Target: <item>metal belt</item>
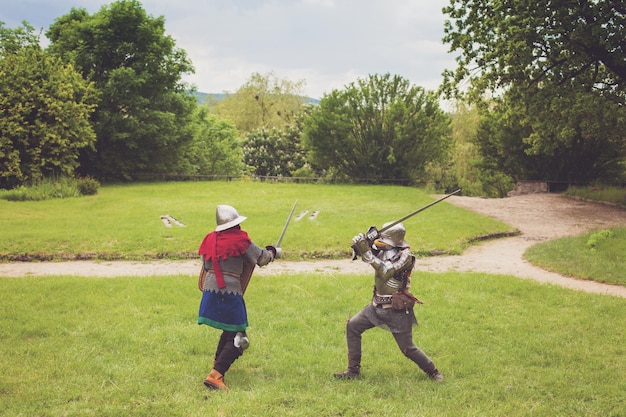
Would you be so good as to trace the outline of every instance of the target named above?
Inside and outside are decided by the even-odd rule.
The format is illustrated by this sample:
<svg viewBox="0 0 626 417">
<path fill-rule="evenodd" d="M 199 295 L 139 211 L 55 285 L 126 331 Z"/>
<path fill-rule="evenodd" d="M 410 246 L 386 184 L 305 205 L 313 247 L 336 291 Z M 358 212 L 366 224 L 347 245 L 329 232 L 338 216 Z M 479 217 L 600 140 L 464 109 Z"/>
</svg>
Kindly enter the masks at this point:
<svg viewBox="0 0 626 417">
<path fill-rule="evenodd" d="M 392 295 L 382 295 L 374 294 L 374 296 L 373 300 L 375 304 L 391 304 L 392 302 Z"/>
</svg>

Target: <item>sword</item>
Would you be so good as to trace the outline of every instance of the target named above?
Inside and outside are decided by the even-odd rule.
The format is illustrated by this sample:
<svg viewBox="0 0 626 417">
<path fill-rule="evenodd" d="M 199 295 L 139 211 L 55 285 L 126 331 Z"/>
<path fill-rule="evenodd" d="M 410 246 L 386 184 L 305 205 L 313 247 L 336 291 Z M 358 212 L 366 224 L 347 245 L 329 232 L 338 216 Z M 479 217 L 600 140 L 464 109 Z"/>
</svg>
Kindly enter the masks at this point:
<svg viewBox="0 0 626 417">
<path fill-rule="evenodd" d="M 294 213 L 298 200 L 296 200 L 293 206 L 286 222 L 283 228 L 280 236 L 275 246 L 277 248 L 279 248 L 287 229 L 291 219 Z"/>
<path fill-rule="evenodd" d="M 369 243 L 373 244 L 374 240 L 378 238 L 381 233 L 391 228 L 409 218 L 419 213 L 461 191 L 461 189 L 457 189 L 457 190 L 440 198 L 436 201 L 432 202 L 425 206 L 420 208 L 397 220 L 378 230 L 375 226 L 371 226 L 366 233 L 365 236 Z M 353 253 L 352 261 L 357 258 L 356 245 L 352 245 Z"/>
<path fill-rule="evenodd" d="M 280 246 L 294 212 L 297 204 L 297 200 L 296 200 L 281 233 L 281 234 L 275 247 L 273 248 L 270 246 L 266 246 L 266 250 L 273 250 L 276 258 L 280 258 L 282 255 L 282 251 Z M 255 268 L 255 264 L 244 260 L 243 270 L 240 278 L 242 290 L 244 294 L 251 279 L 252 274 Z"/>
</svg>

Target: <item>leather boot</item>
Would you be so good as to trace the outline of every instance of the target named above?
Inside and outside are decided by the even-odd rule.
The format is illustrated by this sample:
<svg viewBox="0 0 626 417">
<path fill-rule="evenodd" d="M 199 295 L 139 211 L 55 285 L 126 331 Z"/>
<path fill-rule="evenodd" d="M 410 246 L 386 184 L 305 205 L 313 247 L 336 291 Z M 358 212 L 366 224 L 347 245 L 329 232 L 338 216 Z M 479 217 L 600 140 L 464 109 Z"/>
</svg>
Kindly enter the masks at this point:
<svg viewBox="0 0 626 417">
<path fill-rule="evenodd" d="M 427 373 L 430 379 L 436 381 L 442 381 L 444 380 L 444 376 L 440 373 L 436 367 L 434 369 L 428 372 Z"/>
<path fill-rule="evenodd" d="M 357 379 L 361 377 L 360 369 L 361 355 L 348 354 L 348 370 L 339 373 L 335 373 L 334 377 L 338 379 Z"/>
<path fill-rule="evenodd" d="M 208 388 L 216 390 L 224 390 L 229 391 L 228 387 L 224 383 L 223 375 L 217 371 L 218 370 L 213 369 L 204 381 L 204 385 Z"/>
</svg>

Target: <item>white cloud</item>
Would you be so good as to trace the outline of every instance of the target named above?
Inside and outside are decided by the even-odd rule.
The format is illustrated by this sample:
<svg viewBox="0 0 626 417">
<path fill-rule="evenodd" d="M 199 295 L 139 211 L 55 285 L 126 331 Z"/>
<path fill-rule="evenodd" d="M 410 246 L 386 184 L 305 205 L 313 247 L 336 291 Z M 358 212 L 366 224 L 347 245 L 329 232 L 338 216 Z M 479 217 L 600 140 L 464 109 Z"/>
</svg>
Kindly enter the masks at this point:
<svg viewBox="0 0 626 417">
<path fill-rule="evenodd" d="M 211 0 L 143 0 L 142 4 L 148 15 L 165 17 L 167 33 L 175 39 L 178 47 L 185 50 L 196 68 L 196 74 L 184 77 L 202 92 L 236 91 L 254 72 L 263 73 L 274 72 L 278 77 L 306 81 L 305 94 L 317 98 L 371 73 L 389 73 L 401 75 L 415 84 L 434 90 L 441 81 L 441 73 L 447 67 L 453 68 L 454 59 L 446 53 L 448 46 L 441 44 L 444 17 L 440 9 L 447 4 L 447 0 L 252 0 L 246 1 Z M 84 7 L 92 14 L 111 1 L 97 0 L 0 0 L 0 21 L 13 28 L 25 19 L 34 26 L 46 29 L 57 18 L 68 12 L 71 7 Z"/>
</svg>

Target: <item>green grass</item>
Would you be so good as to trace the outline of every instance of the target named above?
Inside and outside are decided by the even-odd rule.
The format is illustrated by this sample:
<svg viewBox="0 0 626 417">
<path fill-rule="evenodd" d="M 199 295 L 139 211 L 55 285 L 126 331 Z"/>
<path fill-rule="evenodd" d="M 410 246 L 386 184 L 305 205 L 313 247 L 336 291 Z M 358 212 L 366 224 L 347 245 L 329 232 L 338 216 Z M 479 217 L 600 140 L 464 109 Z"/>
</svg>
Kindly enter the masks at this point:
<svg viewBox="0 0 626 417">
<path fill-rule="evenodd" d="M 557 272 L 564 275 L 589 280 L 611 284 L 626 285 L 626 228 L 616 228 L 608 230 L 596 230 L 578 236 L 562 238 L 537 244 L 526 250 L 524 257 L 530 262 L 545 269 Z"/>
<path fill-rule="evenodd" d="M 5 416 L 425 416 L 626 416 L 626 299 L 581 293 L 510 277 L 471 273 L 413 273 L 413 291 L 426 303 L 416 309 L 420 325 L 414 332 L 416 343 L 432 358 L 447 378 L 443 383 L 433 383 L 399 352 L 390 334 L 376 328 L 365 333 L 362 381 L 335 381 L 331 373 L 346 369 L 345 320 L 365 306 L 371 295 L 372 276 L 303 274 L 255 277 L 246 296 L 250 319 L 251 347 L 226 376 L 231 392 L 208 391 L 201 383 L 209 371 L 219 331 L 195 324 L 200 296 L 194 276 L 96 278 L 56 277 L 0 278 L 0 415 Z M 214 227 L 215 204 L 232 204 L 250 219 L 243 224 L 258 244 L 274 243 L 295 200 L 299 200 L 297 210 L 321 211 L 316 220 L 293 222 L 282 245 L 289 259 L 347 256 L 352 235 L 401 216 L 433 201 L 424 191 L 404 187 L 201 182 L 101 187 L 98 196 L 19 203 L 0 200 L 1 257 L 23 254 L 63 258 L 77 253 L 105 258 L 181 257 L 195 252 L 203 236 Z M 574 275 L 595 267 L 589 278 L 607 283 L 625 276 L 626 230 L 615 229 L 539 244 L 528 251 L 549 260 L 561 258 L 555 270 L 571 266 Z M 507 225 L 442 203 L 405 222 L 414 251 L 425 254 L 435 251 L 460 252 L 474 236 L 512 231 Z M 184 228 L 165 228 L 158 217 L 167 213 L 188 225 Z"/>
<path fill-rule="evenodd" d="M 587 294 L 509 277 L 459 273 L 431 274 L 416 272 L 413 277 L 415 293 L 427 303 L 416 309 L 420 324 L 414 332 L 416 342 L 435 362 L 447 378 L 441 383 L 433 383 L 399 352 L 390 334 L 375 328 L 364 333 L 363 379 L 359 381 L 335 381 L 331 374 L 346 367 L 345 320 L 357 312 L 369 301 L 372 276 L 305 274 L 255 277 L 247 295 L 250 324 L 251 347 L 225 376 L 231 392 L 208 391 L 201 382 L 208 373 L 219 331 L 195 324 L 200 296 L 193 276 L 97 278 L 60 277 L 0 279 L 3 297 L 0 306 L 0 415 L 9 416 L 382 416 L 625 416 L 626 379 L 626 299 Z"/>
<path fill-rule="evenodd" d="M 230 204 L 249 219 L 243 225 L 255 242 L 264 245 L 276 243 L 293 204 L 299 200 L 293 219 L 282 244 L 286 259 L 346 257 L 350 255 L 351 237 L 373 225 L 380 227 L 387 221 L 395 220 L 433 201 L 425 191 L 413 188 L 393 186 L 284 184 L 239 181 L 235 182 L 182 182 L 103 186 L 96 195 L 75 198 L 39 201 L 13 202 L 0 200 L 0 228 L 4 237 L 0 242 L 0 259 L 71 259 L 76 258 L 125 259 L 183 258 L 195 255 L 203 236 L 215 228 L 215 205 Z M 444 201 L 406 221 L 407 239 L 417 254 L 430 254 L 434 252 L 460 253 L 472 238 L 493 233 L 512 232 L 512 228 L 498 221 L 455 207 Z M 166 228 L 159 217 L 170 214 L 187 226 Z M 303 219 L 295 222 L 295 218 L 302 210 L 320 211 L 315 220 Z"/>
<path fill-rule="evenodd" d="M 607 186 L 601 185 L 592 185 L 594 186 L 576 187 L 569 187 L 564 194 L 569 196 L 578 197 L 595 201 L 605 202 L 620 205 L 626 208 L 626 188 L 622 187 Z"/>
<path fill-rule="evenodd" d="M 79 181 L 73 178 L 61 177 L 54 178 L 47 178 L 37 181 L 33 186 L 21 186 L 15 189 L 9 190 L 4 190 L 0 189 L 0 198 L 9 201 L 39 201 L 49 199 L 57 199 L 77 197 L 82 196 L 78 185 Z"/>
</svg>

